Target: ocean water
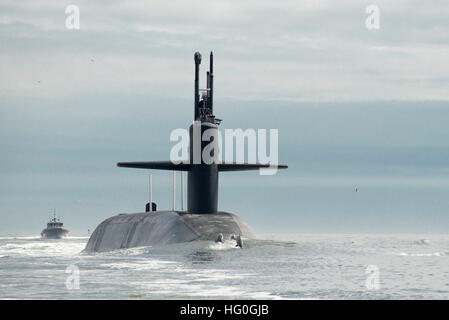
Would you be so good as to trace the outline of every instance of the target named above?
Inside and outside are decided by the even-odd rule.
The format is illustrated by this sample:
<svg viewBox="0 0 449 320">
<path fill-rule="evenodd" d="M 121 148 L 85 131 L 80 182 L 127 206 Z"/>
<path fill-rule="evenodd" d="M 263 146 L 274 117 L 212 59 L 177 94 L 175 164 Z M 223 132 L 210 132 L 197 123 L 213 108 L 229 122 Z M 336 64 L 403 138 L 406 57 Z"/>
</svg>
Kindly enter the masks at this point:
<svg viewBox="0 0 449 320">
<path fill-rule="evenodd" d="M 235 248 L 233 243 L 218 244 L 202 241 L 153 247 L 143 247 L 118 250 L 106 253 L 86 254 L 82 252 L 89 238 L 83 237 L 71 237 L 60 240 L 50 240 L 37 237 L 0 237 L 0 299 L 7 299 L 449 299 L 449 235 L 400 235 L 284 234 L 280 235 L 263 235 L 261 240 L 244 241 L 244 249 Z"/>
</svg>

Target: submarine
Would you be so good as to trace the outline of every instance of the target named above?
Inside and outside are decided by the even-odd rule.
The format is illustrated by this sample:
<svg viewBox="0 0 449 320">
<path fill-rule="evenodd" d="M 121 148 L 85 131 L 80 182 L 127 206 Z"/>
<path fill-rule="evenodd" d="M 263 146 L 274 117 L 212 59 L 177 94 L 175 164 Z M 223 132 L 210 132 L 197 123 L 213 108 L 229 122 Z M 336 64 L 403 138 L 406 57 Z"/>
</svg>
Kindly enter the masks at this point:
<svg viewBox="0 0 449 320">
<path fill-rule="evenodd" d="M 189 158 L 179 163 L 171 161 L 118 162 L 117 167 L 164 170 L 187 172 L 187 210 L 178 210 L 158 211 L 155 203 L 151 202 L 147 204 L 145 212 L 116 215 L 105 220 L 99 224 L 90 237 L 84 251 L 89 252 L 101 252 L 133 247 L 150 246 L 205 240 L 216 241 L 218 234 L 227 239 L 254 239 L 258 237 L 248 224 L 235 214 L 222 211 L 218 211 L 218 181 L 220 172 L 255 170 L 266 168 L 273 168 L 273 164 L 249 163 L 228 163 L 218 161 L 217 156 L 214 152 L 218 147 L 217 134 L 221 119 L 216 118 L 213 113 L 213 94 L 214 90 L 213 53 L 210 53 L 210 67 L 207 73 L 207 87 L 200 98 L 199 89 L 199 68 L 203 57 L 198 51 L 194 55 L 195 68 L 194 89 L 194 121 L 189 130 Z M 210 154 L 215 159 L 211 162 L 196 155 L 210 150 L 211 144 L 213 148 Z M 202 136 L 206 130 L 212 132 L 210 141 L 203 141 Z M 289 166 L 276 164 L 277 169 L 285 169 Z"/>
</svg>

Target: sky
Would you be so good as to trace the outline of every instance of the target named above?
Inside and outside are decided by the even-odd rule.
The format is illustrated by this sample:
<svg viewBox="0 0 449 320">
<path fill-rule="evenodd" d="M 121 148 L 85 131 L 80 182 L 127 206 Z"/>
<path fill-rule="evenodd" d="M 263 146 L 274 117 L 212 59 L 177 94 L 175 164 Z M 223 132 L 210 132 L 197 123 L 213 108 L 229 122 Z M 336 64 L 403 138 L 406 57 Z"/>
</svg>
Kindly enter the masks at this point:
<svg viewBox="0 0 449 320">
<path fill-rule="evenodd" d="M 224 120 L 220 128 L 279 129 L 279 162 L 289 164 L 289 169 L 269 177 L 252 172 L 220 174 L 219 208 L 239 215 L 259 232 L 446 233 L 449 227 L 449 128 L 449 64 L 449 4 L 445 1 L 285 1 L 281 3 L 270 1 L 20 1 L 0 0 L 0 235 L 40 233 L 54 207 L 73 234 L 85 234 L 103 220 L 120 212 L 141 212 L 148 197 L 147 182 L 149 171 L 119 168 L 115 164 L 120 161 L 168 160 L 171 145 L 169 138 L 172 129 L 189 127 L 193 113 L 193 52 L 202 51 L 204 76 L 209 51 L 214 50 L 215 114 Z M 171 208 L 171 175 L 167 172 L 153 172 L 154 198 L 162 210 Z M 80 8 L 80 30 L 67 30 L 65 9 L 71 3 Z M 367 6 L 375 4 L 379 7 L 380 29 L 366 29 Z"/>
</svg>

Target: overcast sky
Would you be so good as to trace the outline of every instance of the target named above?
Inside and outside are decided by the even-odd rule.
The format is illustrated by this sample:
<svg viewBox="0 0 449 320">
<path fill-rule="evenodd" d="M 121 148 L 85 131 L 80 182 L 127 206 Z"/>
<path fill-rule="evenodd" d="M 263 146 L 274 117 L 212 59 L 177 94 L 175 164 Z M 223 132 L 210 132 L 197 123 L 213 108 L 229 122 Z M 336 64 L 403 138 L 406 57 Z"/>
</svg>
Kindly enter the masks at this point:
<svg viewBox="0 0 449 320">
<path fill-rule="evenodd" d="M 165 95 L 190 98 L 193 51 L 200 50 L 205 56 L 211 48 L 215 51 L 217 80 L 222 84 L 218 98 L 310 100 L 384 100 L 395 99 L 408 100 L 423 99 L 446 100 L 449 81 L 449 18 L 449 3 L 445 0 L 421 1 L 417 0 L 377 1 L 260 1 L 67 1 L 63 0 L 29 1 L 2 0 L 0 4 L 1 42 L 1 94 L 9 96 L 28 94 L 60 96 L 90 92 L 113 92 L 117 90 L 161 96 Z M 68 4 L 76 4 L 80 9 L 80 30 L 67 30 L 65 9 Z M 368 30 L 365 26 L 366 6 L 376 4 L 380 10 L 380 30 Z M 36 93 L 35 82 L 40 79 L 43 84 Z"/>
<path fill-rule="evenodd" d="M 448 1 L 229 1 L 28 1 L 0 0 L 0 234 L 39 234 L 54 206 L 72 230 L 80 234 L 117 212 L 140 212 L 146 200 L 147 171 L 115 168 L 117 161 L 167 160 L 170 152 L 169 134 L 172 129 L 189 126 L 193 112 L 193 53 L 199 50 L 203 55 L 202 73 L 206 70 L 209 50 L 215 51 L 215 114 L 224 120 L 222 128 L 279 128 L 280 162 L 289 164 L 289 170 L 272 177 L 261 177 L 253 173 L 221 175 L 219 208 L 239 214 L 260 232 L 445 232 L 449 227 L 449 128 L 449 5 Z M 165 173 L 155 172 L 155 197 L 163 210 L 170 206 L 170 177 Z M 65 9 L 71 3 L 80 8 L 80 30 L 67 30 Z M 380 10 L 380 30 L 370 30 L 365 27 L 367 5 L 377 5 Z M 353 191 L 356 186 L 360 189 L 356 198 Z"/>
</svg>

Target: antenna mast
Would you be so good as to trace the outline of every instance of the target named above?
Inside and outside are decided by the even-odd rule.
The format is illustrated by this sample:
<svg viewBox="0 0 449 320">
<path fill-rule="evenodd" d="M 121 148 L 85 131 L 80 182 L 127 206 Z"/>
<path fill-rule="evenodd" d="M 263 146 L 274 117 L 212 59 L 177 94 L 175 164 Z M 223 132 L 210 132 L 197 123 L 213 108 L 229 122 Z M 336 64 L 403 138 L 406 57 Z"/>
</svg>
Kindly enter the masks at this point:
<svg viewBox="0 0 449 320">
<path fill-rule="evenodd" d="M 152 212 L 152 175 L 149 175 L 149 212 Z"/>
<path fill-rule="evenodd" d="M 198 51 L 194 54 L 195 68 L 195 79 L 194 98 L 194 111 L 195 115 L 194 116 L 194 120 L 198 120 L 199 118 L 199 66 L 201 63 L 201 55 Z"/>
<path fill-rule="evenodd" d="M 175 211 L 175 198 L 176 182 L 176 171 L 173 171 L 173 175 L 172 188 L 172 211 Z"/>
<path fill-rule="evenodd" d="M 180 173 L 180 177 L 181 193 L 181 209 L 183 212 L 184 208 L 184 188 L 183 179 L 184 173 L 182 170 Z"/>
<path fill-rule="evenodd" d="M 208 102 L 209 100 L 209 107 L 212 115 L 213 113 L 213 73 L 213 53 L 211 50 L 210 57 L 210 61 L 209 80 L 209 84 L 208 82 L 209 92 L 208 90 L 209 97 Z"/>
</svg>

